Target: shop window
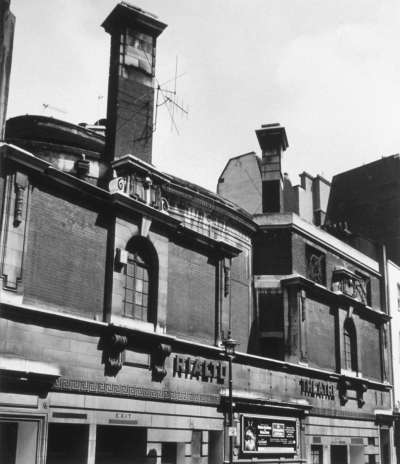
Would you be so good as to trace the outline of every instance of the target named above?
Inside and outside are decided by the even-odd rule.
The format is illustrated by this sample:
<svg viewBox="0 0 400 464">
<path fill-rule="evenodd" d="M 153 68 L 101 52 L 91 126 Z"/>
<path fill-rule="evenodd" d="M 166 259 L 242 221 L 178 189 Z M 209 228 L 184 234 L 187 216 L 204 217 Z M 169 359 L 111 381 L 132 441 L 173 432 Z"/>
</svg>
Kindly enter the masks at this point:
<svg viewBox="0 0 400 464">
<path fill-rule="evenodd" d="M 192 433 L 191 451 L 192 457 L 200 457 L 201 455 L 202 436 L 202 432 L 199 430 L 193 430 Z"/>
<path fill-rule="evenodd" d="M 381 426 L 380 431 L 380 436 L 381 458 L 381 464 L 390 464 L 390 434 L 389 429 L 385 426 Z"/>
<path fill-rule="evenodd" d="M 157 256 L 153 246 L 150 241 L 141 237 L 137 237 L 130 245 L 128 249 L 127 260 L 124 271 L 125 277 L 124 315 L 140 321 L 151 322 L 155 321 L 157 287 L 158 269 L 158 265 Z"/>
<path fill-rule="evenodd" d="M 125 426 L 97 425 L 96 442 L 96 451 L 95 460 L 96 464 L 142 464 L 145 462 L 152 462 L 151 458 L 157 460 L 157 454 L 154 450 L 150 450 L 147 457 L 147 432 L 146 428 Z"/>
<path fill-rule="evenodd" d="M 40 426 L 40 420 L 31 421 L 26 419 L 18 420 L 9 419 L 11 420 L 0 420 L 0 464 L 36 464 L 40 446 L 40 439 L 39 437 L 42 426 Z"/>
<path fill-rule="evenodd" d="M 369 455 L 368 456 L 368 464 L 376 464 L 376 455 L 371 454 Z"/>
<path fill-rule="evenodd" d="M 46 464 L 69 464 L 73 462 L 75 464 L 86 464 L 87 460 L 87 456 L 89 431 L 88 425 L 76 424 L 54 423 L 49 424 L 48 440 L 47 459 Z"/>
<path fill-rule="evenodd" d="M 3 464 L 14 464 L 16 459 L 17 438 L 17 434 L 18 424 L 11 422 L 0 422 L 0 462 Z"/>
<path fill-rule="evenodd" d="M 306 264 L 307 278 L 317 283 L 322 285 L 326 285 L 326 258 L 324 253 L 307 245 L 306 248 Z"/>
<path fill-rule="evenodd" d="M 323 464 L 323 449 L 321 445 L 311 445 L 311 464 Z"/>
<path fill-rule="evenodd" d="M 331 464 L 348 464 L 347 447 L 346 445 L 331 445 Z"/>
<path fill-rule="evenodd" d="M 162 454 L 161 459 L 161 464 L 176 464 L 177 460 L 177 443 L 173 442 L 164 442 L 163 441 L 161 450 Z"/>
<path fill-rule="evenodd" d="M 357 360 L 357 346 L 356 333 L 354 323 L 351 319 L 347 319 L 344 324 L 343 333 L 343 343 L 344 365 L 344 369 L 351 371 L 358 371 Z"/>
</svg>

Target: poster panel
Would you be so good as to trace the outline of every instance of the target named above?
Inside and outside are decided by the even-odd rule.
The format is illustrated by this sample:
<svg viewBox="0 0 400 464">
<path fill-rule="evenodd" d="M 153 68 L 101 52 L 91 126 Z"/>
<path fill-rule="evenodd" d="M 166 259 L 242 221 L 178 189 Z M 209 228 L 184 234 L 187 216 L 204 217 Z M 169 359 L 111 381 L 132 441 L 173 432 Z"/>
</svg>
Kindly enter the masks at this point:
<svg viewBox="0 0 400 464">
<path fill-rule="evenodd" d="M 243 415 L 241 426 L 241 449 L 243 453 L 250 454 L 292 454 L 296 453 L 297 445 L 297 420 L 293 418 L 266 416 L 257 416 Z"/>
</svg>

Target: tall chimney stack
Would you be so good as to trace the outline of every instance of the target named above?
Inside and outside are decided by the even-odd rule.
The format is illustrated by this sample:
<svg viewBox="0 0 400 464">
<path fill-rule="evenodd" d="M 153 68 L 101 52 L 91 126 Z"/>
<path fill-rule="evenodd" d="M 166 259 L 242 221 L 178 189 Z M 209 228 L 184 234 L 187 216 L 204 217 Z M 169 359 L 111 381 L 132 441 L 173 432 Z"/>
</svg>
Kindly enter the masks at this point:
<svg viewBox="0 0 400 464">
<path fill-rule="evenodd" d="M 260 129 L 256 130 L 256 134 L 262 151 L 261 169 L 262 187 L 262 208 L 263 212 L 283 212 L 283 182 L 281 168 L 281 163 L 282 151 L 285 151 L 288 146 L 288 142 L 285 129 L 277 123 L 262 125 Z"/>
<path fill-rule="evenodd" d="M 108 92 L 106 142 L 106 156 L 111 161 L 127 154 L 131 154 L 151 164 L 152 155 L 153 116 L 154 108 L 154 88 L 156 45 L 157 38 L 167 25 L 159 21 L 155 16 L 125 2 L 121 2 L 112 11 L 101 26 L 111 35 L 111 48 Z"/>
<path fill-rule="evenodd" d="M 15 23 L 15 16 L 11 13 L 9 8 L 10 4 L 10 0 L 0 0 L 0 140 L 4 140 L 5 132 L 5 126 L 7 110 L 8 99 L 12 57 L 13 42 Z"/>
</svg>

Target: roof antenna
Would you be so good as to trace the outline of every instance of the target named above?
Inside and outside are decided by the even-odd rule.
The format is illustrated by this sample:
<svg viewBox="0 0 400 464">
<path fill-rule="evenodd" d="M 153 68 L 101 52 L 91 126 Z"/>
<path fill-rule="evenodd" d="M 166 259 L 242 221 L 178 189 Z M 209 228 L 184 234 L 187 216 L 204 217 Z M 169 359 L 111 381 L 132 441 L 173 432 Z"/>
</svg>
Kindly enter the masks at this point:
<svg viewBox="0 0 400 464">
<path fill-rule="evenodd" d="M 47 103 L 42 103 L 43 109 L 43 111 L 44 115 L 47 110 L 54 111 L 64 114 L 67 114 L 67 110 L 66 112 L 65 110 L 51 105 Z"/>
<path fill-rule="evenodd" d="M 157 80 L 155 114 L 153 128 L 153 132 L 155 131 L 157 126 L 158 112 L 158 108 L 165 105 L 169 114 L 171 122 L 171 130 L 175 129 L 177 134 L 179 135 L 179 131 L 176 122 L 175 117 L 175 113 L 177 110 L 181 114 L 188 115 L 188 110 L 181 101 L 179 104 L 177 101 L 177 79 L 185 74 L 185 73 L 178 75 L 178 57 L 176 57 L 175 74 L 173 78 L 160 85 Z M 172 80 L 174 84 L 173 90 L 170 90 L 164 87 L 167 83 L 171 82 Z"/>
</svg>

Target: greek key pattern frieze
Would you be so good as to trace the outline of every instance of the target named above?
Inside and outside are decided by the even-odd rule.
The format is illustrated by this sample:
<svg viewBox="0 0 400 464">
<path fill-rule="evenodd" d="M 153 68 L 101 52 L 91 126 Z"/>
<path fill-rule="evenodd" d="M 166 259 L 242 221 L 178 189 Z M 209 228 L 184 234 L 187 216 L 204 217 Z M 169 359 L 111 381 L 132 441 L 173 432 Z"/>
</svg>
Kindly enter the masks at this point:
<svg viewBox="0 0 400 464">
<path fill-rule="evenodd" d="M 53 391 L 68 392 L 106 396 L 123 397 L 139 399 L 147 399 L 157 401 L 164 401 L 179 402 L 215 405 L 219 405 L 219 395 L 213 394 L 204 394 L 187 392 L 164 390 L 157 390 L 139 386 L 123 384 L 113 384 L 102 382 L 96 382 L 77 379 L 63 378 L 58 378 L 51 390 Z"/>
</svg>

